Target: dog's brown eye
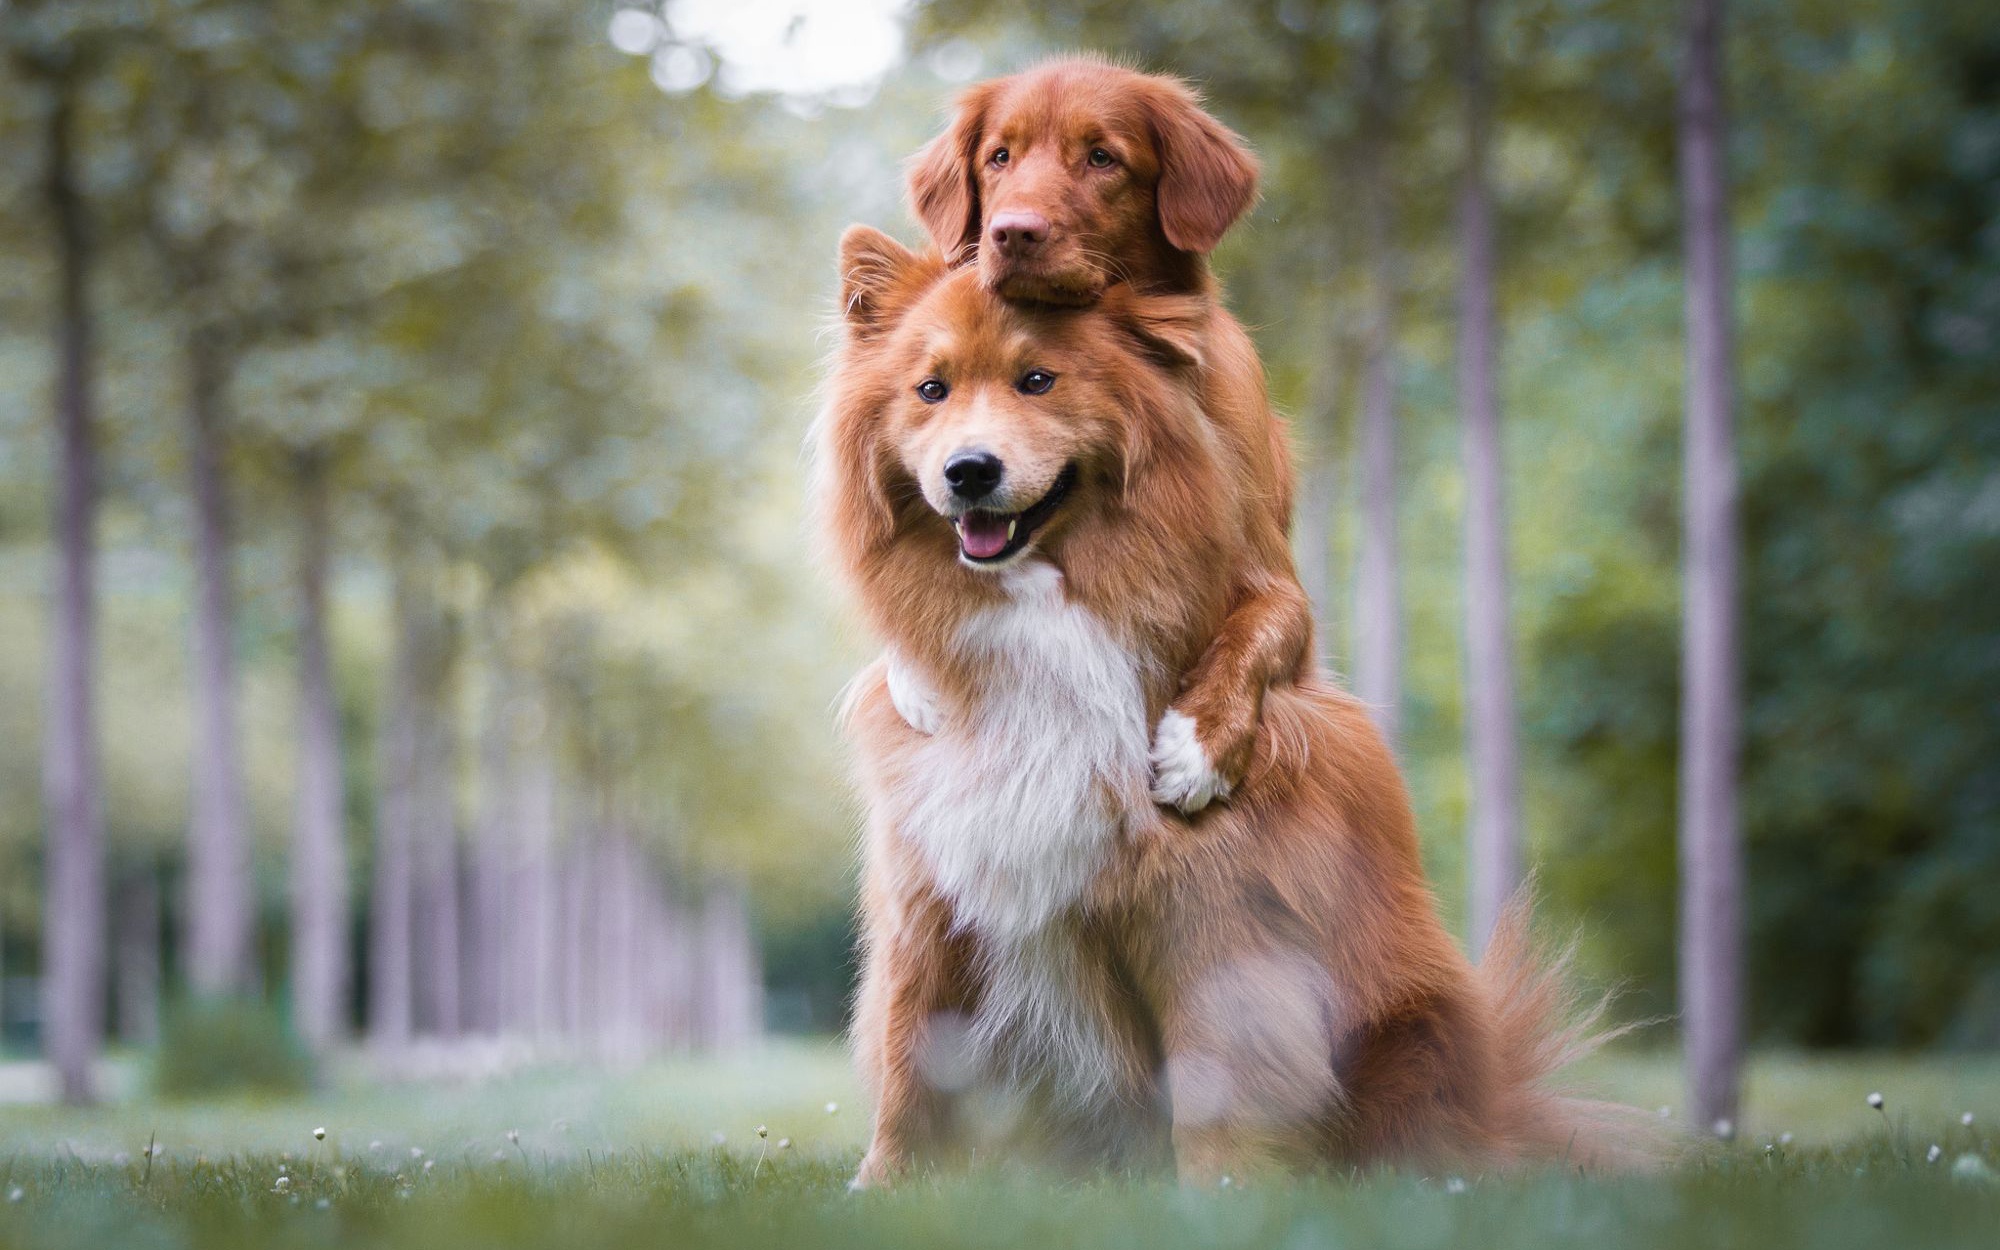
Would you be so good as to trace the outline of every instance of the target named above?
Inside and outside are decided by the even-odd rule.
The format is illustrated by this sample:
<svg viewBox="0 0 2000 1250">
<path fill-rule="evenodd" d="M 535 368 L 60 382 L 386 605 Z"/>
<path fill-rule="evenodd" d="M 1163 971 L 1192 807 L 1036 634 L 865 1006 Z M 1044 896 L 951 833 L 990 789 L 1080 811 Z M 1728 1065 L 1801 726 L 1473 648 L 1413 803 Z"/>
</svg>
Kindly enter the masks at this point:
<svg viewBox="0 0 2000 1250">
<path fill-rule="evenodd" d="M 1039 395 L 1048 391 L 1053 385 L 1056 379 L 1054 374 L 1044 370 L 1037 369 L 1027 372 L 1018 382 L 1018 389 L 1026 394 Z"/>
<path fill-rule="evenodd" d="M 924 402 L 934 404 L 942 401 L 949 393 L 949 387 L 942 380 L 935 378 L 928 378 L 918 384 L 915 391 Z"/>
<path fill-rule="evenodd" d="M 1107 168 L 1114 164 L 1114 159 L 1108 151 L 1100 147 L 1091 150 L 1088 156 L 1088 163 L 1094 168 Z"/>
<path fill-rule="evenodd" d="M 1010 161 L 1010 153 L 1006 147 L 996 148 L 989 159 L 994 166 L 1005 166 Z"/>
</svg>

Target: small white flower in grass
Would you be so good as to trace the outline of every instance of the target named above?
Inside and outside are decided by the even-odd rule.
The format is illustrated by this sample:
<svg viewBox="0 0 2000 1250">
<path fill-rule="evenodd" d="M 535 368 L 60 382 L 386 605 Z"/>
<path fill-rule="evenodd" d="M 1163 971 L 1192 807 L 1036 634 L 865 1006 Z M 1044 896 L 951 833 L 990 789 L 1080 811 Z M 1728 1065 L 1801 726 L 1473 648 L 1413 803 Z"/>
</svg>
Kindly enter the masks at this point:
<svg viewBox="0 0 2000 1250">
<path fill-rule="evenodd" d="M 1880 1111 L 1884 1108 L 1885 1102 L 1883 1095 L 1879 1092 L 1872 1092 L 1866 1097 L 1867 1105 L 1872 1109 Z"/>
<path fill-rule="evenodd" d="M 1932 1144 L 1929 1148 L 1927 1154 L 1927 1162 L 1934 1164 L 1940 1159 L 1942 1152 L 1941 1147 L 1936 1144 Z"/>
<path fill-rule="evenodd" d="M 713 1144 L 719 1147 L 725 1145 L 727 1140 L 726 1134 L 719 1130 L 712 1132 L 712 1140 Z"/>
<path fill-rule="evenodd" d="M 435 1167 L 435 1160 L 425 1160 L 423 1164 L 423 1172 L 429 1172 Z"/>
<path fill-rule="evenodd" d="M 1780 1134 L 1778 1141 L 1781 1146 L 1789 1146 L 1793 1140 L 1793 1134 L 1787 1131 Z"/>
<path fill-rule="evenodd" d="M 409 1151 L 411 1159 L 420 1159 L 424 1156 L 424 1152 L 421 1148 L 412 1146 Z"/>
<path fill-rule="evenodd" d="M 7 1195 L 7 1201 L 10 1203 L 18 1203 L 22 1201 L 24 1197 L 24 1190 L 19 1186 L 14 1186 L 9 1189 Z"/>
<path fill-rule="evenodd" d="M 767 1126 L 760 1124 L 756 1129 L 756 1133 L 759 1138 L 763 1139 L 768 1137 L 768 1130 Z"/>
<path fill-rule="evenodd" d="M 835 1101 L 828 1101 L 825 1105 L 825 1111 L 829 1116 L 836 1115 L 839 1110 L 839 1103 Z"/>
<path fill-rule="evenodd" d="M 1468 1187 L 1466 1181 L 1460 1177 L 1455 1176 L 1447 1178 L 1445 1185 L 1446 1192 L 1454 1195 L 1466 1193 Z"/>
<path fill-rule="evenodd" d="M 506 1134 L 506 1138 L 510 1144 L 518 1144 L 520 1140 L 520 1133 L 518 1129 L 509 1129 Z"/>
<path fill-rule="evenodd" d="M 288 1192 L 290 1187 L 290 1178 L 284 1174 L 280 1174 L 276 1179 L 274 1186 L 274 1192 L 282 1194 Z"/>
<path fill-rule="evenodd" d="M 314 1129 L 312 1135 L 316 1141 L 324 1141 L 328 1132 L 324 1126 L 319 1126 Z"/>
<path fill-rule="evenodd" d="M 372 1152 L 378 1152 L 383 1149 L 383 1143 L 378 1139 L 369 1141 L 368 1149 Z"/>
<path fill-rule="evenodd" d="M 1718 1139 L 1725 1141 L 1733 1140 L 1735 1133 L 1735 1127 L 1733 1121 L 1727 1117 L 1723 1117 L 1716 1120 L 1711 1127 L 1714 1134 Z"/>
<path fill-rule="evenodd" d="M 1956 1157 L 1951 1172 L 1952 1177 L 1956 1180 L 1972 1182 L 1991 1182 L 1997 1179 L 1995 1173 L 1978 1154 L 1964 1153 Z"/>
<path fill-rule="evenodd" d="M 1960 1121 L 1963 1126 L 1969 1127 L 1973 1125 L 1974 1121 L 1974 1113 L 1967 1111 L 1960 1116 Z"/>
<path fill-rule="evenodd" d="M 792 1143 L 790 1137 L 783 1137 L 777 1142 L 779 1150 L 788 1150 Z"/>
<path fill-rule="evenodd" d="M 1233 1187 L 1234 1182 L 1232 1177 L 1225 1174 L 1220 1179 L 1218 1183 L 1218 1188 L 1227 1189 Z"/>
</svg>

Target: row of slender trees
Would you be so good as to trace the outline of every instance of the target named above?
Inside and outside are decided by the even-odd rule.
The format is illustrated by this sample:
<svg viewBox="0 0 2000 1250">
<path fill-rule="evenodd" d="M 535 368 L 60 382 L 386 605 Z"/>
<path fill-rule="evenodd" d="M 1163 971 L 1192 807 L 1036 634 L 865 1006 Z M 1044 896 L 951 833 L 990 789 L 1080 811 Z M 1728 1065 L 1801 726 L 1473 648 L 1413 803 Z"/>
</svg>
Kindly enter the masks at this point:
<svg viewBox="0 0 2000 1250">
<path fill-rule="evenodd" d="M 744 891 L 685 854 L 693 813 L 658 763 L 684 709 L 612 728 L 632 708 L 690 697 L 577 622 L 583 614 L 546 586 L 583 547 L 638 559 L 675 550 L 670 522 L 604 520 L 613 502 L 567 494 L 549 479 L 602 464 L 616 439 L 620 473 L 666 475 L 659 465 L 629 464 L 633 433 L 664 422 L 636 393 L 650 376 L 602 350 L 600 326 L 554 308 L 554 286 L 617 263 L 603 250 L 624 177 L 603 127 L 636 90 L 573 14 L 446 5 L 422 15 L 388 3 L 331 16 L 311 6 L 207 2 L 156 13 L 114 4 L 22 3 L 0 15 L 7 70 L 30 88 L 0 119 L 41 153 L 32 233 L 54 262 L 53 585 L 44 750 L 43 1033 L 67 1101 L 92 1099 L 113 961 L 99 705 L 97 541 L 104 321 L 94 295 L 115 288 L 123 322 L 148 320 L 177 341 L 175 378 L 155 394 L 180 406 L 192 558 L 191 800 L 175 943 L 180 983 L 197 999 L 263 993 L 240 699 L 237 507 L 252 465 L 290 530 L 297 718 L 285 992 L 300 1036 L 319 1050 L 349 1041 L 357 1019 L 391 1053 L 420 1037 L 483 1033 L 631 1057 L 663 1047 L 733 1044 L 761 1028 L 761 977 Z M 390 660 L 375 722 L 369 885 L 355 890 L 348 785 L 359 764 L 340 703 L 331 625 L 341 561 L 387 572 Z M 155 918 L 118 916 L 121 1011 L 133 1016 L 157 998 L 161 943 Z M 675 345 L 651 333 L 624 353 L 669 369 Z M 269 409 L 245 411 L 258 366 L 282 380 Z M 434 229 L 441 195 L 459 216 L 442 253 Z M 615 333 L 644 315 L 619 307 L 601 314 Z M 367 933 L 365 966 L 352 966 L 357 919 Z M 137 176 L 103 177 L 107 149 Z M 542 85 L 532 120 L 508 110 Z"/>
<path fill-rule="evenodd" d="M 483 641 L 444 666 L 422 660 L 438 567 L 472 568 L 483 591 L 467 619 L 482 638 L 505 635 L 510 602 L 535 580 L 515 527 L 509 544 L 462 540 L 427 504 L 438 489 L 423 473 L 368 458 L 398 418 L 373 416 L 358 429 L 314 429 L 285 443 L 285 475 L 299 508 L 299 739 L 291 977 L 302 1029 L 319 1038 L 339 1031 L 345 915 L 323 887 L 343 874 L 340 731 L 324 625 L 334 512 L 365 481 L 387 567 L 404 568 L 387 536 L 421 532 L 449 557 L 398 583 L 391 696 L 431 689 L 426 699 L 386 699 L 375 871 L 376 948 L 487 951 L 477 917 L 551 840 L 485 819 L 488 805 L 534 812 L 540 799 L 502 799 L 554 752 L 506 727 L 551 719 L 548 655 L 510 657 Z M 1734 1117 L 1740 949 L 1735 806 L 1736 688 L 1728 236 L 1719 0 L 1688 0 L 1679 125 L 1688 323 L 1682 840 L 1682 980 L 1694 1114 L 1705 1123 Z M 1255 77 L 1245 61 L 1186 67 L 1244 108 L 1272 110 L 1274 130 L 1348 176 L 1363 280 L 1355 450 L 1359 520 L 1351 656 L 1355 685 L 1396 736 L 1403 685 L 1397 518 L 1397 313 L 1407 285 L 1398 224 L 1417 207 L 1398 193 L 1404 5 L 1376 0 L 1351 62 L 1338 41 L 1280 38 L 1278 78 Z M 251 922 L 244 886 L 249 860 L 231 708 L 229 522 L 224 485 L 230 377 L 250 328 L 308 323 L 311 335 L 348 333 L 360 310 L 428 325 L 448 309 L 502 345 L 471 357 L 501 374 L 534 356 L 518 326 L 496 328 L 486 306 L 510 307 L 510 257 L 498 258 L 477 287 L 445 280 L 417 293 L 369 290 L 329 279 L 344 258 L 309 249 L 272 266 L 288 298 L 312 272 L 311 300 L 279 299 L 283 317 L 190 315 L 184 322 L 189 493 L 193 499 L 200 748 L 190 841 L 189 981 L 217 992 L 245 984 Z M 13 60 L 44 88 L 47 219 L 59 251 L 58 552 L 46 765 L 49 857 L 47 966 L 53 986 L 84 984 L 82 968 L 102 968 L 103 831 L 88 693 L 92 680 L 91 229 L 74 171 L 75 100 L 116 30 L 60 39 L 13 38 Z M 1486 0 L 1463 0 L 1450 19 L 1458 35 L 1458 375 L 1462 427 L 1471 939 L 1478 946 L 1522 874 L 1521 804 L 1501 458 L 1495 232 L 1490 181 L 1492 93 Z M 458 985 L 460 1018 L 492 1020 L 499 986 L 590 946 L 563 917 L 605 914 L 559 900 L 596 897 L 595 886 L 561 885 L 547 901 L 519 904 L 547 937 L 504 978 L 461 954 L 450 977 L 388 955 L 369 977 L 374 1019 L 452 1017 L 396 988 L 407 963 L 409 984 Z M 413 203 L 478 170 L 438 155 L 491 140 L 483 126 L 438 131 L 384 162 L 361 126 L 312 135 L 328 204 L 356 208 L 339 169 L 365 167 L 403 180 Z M 462 821 L 440 816 L 464 805 L 415 783 L 446 770 L 404 764 L 431 757 L 453 671 L 471 671 L 481 775 L 476 809 Z M 574 159 L 578 136 L 553 125 L 508 170 L 571 190 L 574 217 L 526 214 L 540 232 L 571 240 L 591 234 L 589 206 L 611 200 L 613 184 Z M 211 290 L 250 230 L 227 219 L 199 231 L 153 229 L 183 290 Z M 1324 454 L 1309 467 L 1301 521 L 1303 573 L 1324 611 L 1334 487 Z M 569 877 L 592 878 L 618 806 L 590 785 L 569 785 L 560 811 L 590 811 Z M 48 1013 L 52 1054 L 88 1053 L 102 996 L 57 990 Z M 489 67 L 545 64 L 554 36 L 547 32 L 469 51 Z M 592 379 L 560 377 L 532 415 L 570 419 L 578 401 L 600 408 Z M 439 373 L 464 373 L 472 332 L 433 328 Z M 417 827 L 473 830 L 445 868 Z M 196 129 L 220 106 L 197 91 L 175 108 Z M 1288 33 L 1314 23 L 1311 6 L 1287 5 L 1274 18 Z M 494 96 L 466 114 L 489 119 L 506 111 Z M 1300 106 L 1299 83 L 1337 84 Z M 953 23 L 953 6 L 940 0 L 924 20 Z M 1321 408 L 1337 404 L 1342 388 L 1327 378 Z M 464 455 L 473 477 L 497 462 Z M 409 38 L 390 13 L 384 38 Z M 618 914 L 660 913 L 659 900 Z M 472 984 L 490 1005 L 466 1007 Z M 455 33 L 483 29 L 465 14 Z"/>
<path fill-rule="evenodd" d="M 1741 853 L 1736 807 L 1738 728 L 1735 469 L 1732 427 L 1732 328 L 1721 0 L 1687 0 L 1678 139 L 1685 255 L 1687 367 L 1685 431 L 1684 641 L 1680 785 L 1681 977 L 1690 1115 L 1697 1124 L 1726 1127 L 1736 1118 L 1741 1042 Z M 1464 485 L 1463 586 L 1468 820 L 1466 829 L 1469 938 L 1476 954 L 1524 877 L 1524 858 L 1499 392 L 1490 134 L 1493 105 L 1488 46 L 1489 0 L 1462 0 L 1456 16 L 1462 164 L 1458 198 L 1457 377 Z M 1396 317 L 1401 261 L 1395 240 L 1394 139 L 1398 11 L 1394 0 L 1377 0 L 1359 61 L 1355 134 L 1342 168 L 1352 172 L 1366 274 L 1354 467 L 1359 496 L 1351 654 L 1354 685 L 1393 742 L 1399 734 L 1403 678 L 1397 519 Z M 1300 527 L 1303 572 L 1310 584 L 1325 585 L 1317 566 L 1330 543 L 1329 488 L 1307 481 Z"/>
<path fill-rule="evenodd" d="M 1679 125 L 1687 347 L 1684 477 L 1684 604 L 1680 782 L 1681 982 L 1689 1112 L 1693 1122 L 1726 1133 L 1735 1120 L 1740 1087 L 1742 858 L 1736 801 L 1739 729 L 1736 475 L 1732 415 L 1733 298 L 1723 82 L 1723 0 L 1686 0 Z M 1487 0 L 1463 0 L 1459 74 L 1463 121 L 1459 235 L 1458 379 L 1465 487 L 1464 588 L 1468 772 L 1469 933 L 1476 954 L 1524 877 L 1498 390 L 1489 128 L 1492 109 L 1486 44 Z M 1396 252 L 1388 227 L 1392 207 L 1386 163 L 1393 32 L 1391 0 L 1379 0 L 1366 63 L 1357 167 L 1374 294 L 1367 335 L 1357 468 L 1363 521 L 1356 577 L 1355 685 L 1393 741 L 1401 694 L 1393 362 Z"/>
</svg>

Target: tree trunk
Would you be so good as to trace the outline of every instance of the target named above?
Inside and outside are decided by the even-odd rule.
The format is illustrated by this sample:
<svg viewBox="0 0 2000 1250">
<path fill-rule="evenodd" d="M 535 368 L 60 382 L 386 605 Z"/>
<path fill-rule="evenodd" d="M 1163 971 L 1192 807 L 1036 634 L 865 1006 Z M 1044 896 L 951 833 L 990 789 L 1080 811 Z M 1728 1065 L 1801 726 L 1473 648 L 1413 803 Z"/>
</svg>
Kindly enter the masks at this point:
<svg viewBox="0 0 2000 1250">
<path fill-rule="evenodd" d="M 1460 207 L 1463 256 L 1460 317 L 1459 378 L 1466 488 L 1465 535 L 1466 691 L 1470 781 L 1470 941 L 1475 957 L 1483 949 L 1505 905 L 1520 883 L 1522 872 L 1516 729 L 1511 647 L 1507 529 L 1496 359 L 1495 262 L 1488 177 L 1489 84 L 1485 38 L 1485 0 L 1465 0 L 1463 65 L 1465 165 Z"/>
<path fill-rule="evenodd" d="M 731 884 L 712 882 L 701 901 L 701 976 L 704 989 L 699 1024 L 704 1043 L 711 1049 L 730 1051 L 756 1040 L 762 1034 L 762 974 L 742 889 Z"/>
<path fill-rule="evenodd" d="M 413 847 L 419 905 L 413 927 L 420 944 L 417 951 L 422 1028 L 440 1037 L 456 1037 L 461 1029 L 460 928 L 455 730 L 452 712 L 453 673 L 457 647 L 454 628 L 440 604 L 427 602 L 420 674 L 413 693 L 418 702 L 419 748 L 416 822 Z"/>
<path fill-rule="evenodd" d="M 545 714 L 537 700 L 528 716 L 535 722 L 520 731 L 517 773 L 510 788 L 515 805 L 515 831 L 517 835 L 510 891 L 511 914 L 507 937 L 509 1024 L 523 1035 L 543 1042 L 552 1036 L 556 1023 L 555 977 L 561 972 L 557 964 L 557 897 L 554 880 L 555 850 L 555 780 L 549 729 L 543 722 Z"/>
<path fill-rule="evenodd" d="M 1680 978 L 1690 1104 L 1695 1125 L 1718 1128 L 1736 1119 L 1739 1090 L 1741 986 L 1741 853 L 1736 790 L 1740 726 L 1736 606 L 1737 476 L 1733 444 L 1732 291 L 1723 76 L 1723 0 L 1689 0 L 1686 54 L 1681 85 L 1680 156 L 1686 260 L 1687 375 L 1684 463 L 1684 642 L 1682 684 L 1680 794 L 1681 926 Z"/>
<path fill-rule="evenodd" d="M 1293 544 L 1300 580 L 1313 609 L 1319 661 L 1340 653 L 1341 630 L 1336 615 L 1332 572 L 1339 487 L 1338 483 L 1342 345 L 1339 340 L 1334 282 L 1339 272 L 1339 249 L 1332 225 L 1322 233 L 1326 282 L 1322 328 L 1324 350 L 1312 379 L 1308 408 L 1316 435 L 1305 444 Z M 1338 153 L 1328 153 L 1329 168 L 1338 162 Z M 1335 214 L 1330 205 L 1327 214 L 1330 220 Z"/>
<path fill-rule="evenodd" d="M 513 684 L 505 650 L 505 631 L 498 608 L 488 608 L 479 640 L 484 685 L 480 698 L 476 787 L 464 945 L 464 1003 L 470 1029 L 497 1035 L 508 1020 L 510 966 L 507 955 L 514 912 L 510 897 L 513 848 L 516 843 L 512 735 Z"/>
<path fill-rule="evenodd" d="M 70 1103 L 91 1102 L 95 1093 L 92 1071 L 104 1031 L 105 856 L 101 785 L 95 721 L 95 512 L 97 476 L 93 429 L 94 346 L 87 283 L 91 257 L 84 203 L 74 181 L 75 80 L 63 73 L 56 78 L 47 132 L 47 202 L 56 226 L 60 285 L 56 332 L 59 357 L 55 415 L 57 456 L 54 525 L 58 550 L 53 602 L 43 781 L 47 826 L 43 983 L 48 1055 L 58 1071 L 63 1100 Z"/>
<path fill-rule="evenodd" d="M 126 879 L 117 892 L 117 906 L 113 923 L 114 947 L 114 997 L 118 1037 L 127 1045 L 138 1048 L 150 1047 L 158 1040 L 161 976 L 161 904 L 157 866 L 149 859 Z"/>
<path fill-rule="evenodd" d="M 300 511 L 298 660 L 300 685 L 297 799 L 292 868 L 292 990 L 296 1027 L 307 1044 L 317 1050 L 338 1042 L 346 1031 L 349 972 L 347 963 L 348 867 L 343 816 L 343 774 L 338 714 L 332 683 L 327 635 L 327 591 L 330 532 L 328 468 L 321 453 L 302 453 L 297 466 Z"/>
<path fill-rule="evenodd" d="M 1357 570 L 1354 671 L 1356 694 L 1370 707 L 1384 736 L 1394 745 L 1399 732 L 1401 626 L 1397 528 L 1397 464 L 1395 414 L 1395 324 L 1399 267 L 1392 244 L 1392 192 L 1388 154 L 1392 126 L 1393 18 L 1391 0 L 1376 0 L 1363 103 L 1363 132 L 1360 142 L 1360 182 L 1372 287 L 1363 384 L 1363 409 L 1358 452 L 1362 517 Z"/>
<path fill-rule="evenodd" d="M 187 965 L 190 987 L 200 996 L 242 993 L 249 987 L 253 912 L 251 866 L 241 773 L 234 656 L 231 530 L 226 478 L 224 416 L 225 349 L 219 333 L 206 325 L 190 329 L 187 342 L 191 491 L 194 508 L 196 581 L 194 633 L 196 731 L 189 858 Z"/>
<path fill-rule="evenodd" d="M 369 1030 L 372 1043 L 391 1052 L 408 1045 L 413 1029 L 413 848 L 419 801 L 421 734 L 414 691 L 421 678 L 423 625 L 409 561 L 400 554 L 392 558 L 394 651 L 380 743 L 375 865 L 369 921 Z"/>
</svg>

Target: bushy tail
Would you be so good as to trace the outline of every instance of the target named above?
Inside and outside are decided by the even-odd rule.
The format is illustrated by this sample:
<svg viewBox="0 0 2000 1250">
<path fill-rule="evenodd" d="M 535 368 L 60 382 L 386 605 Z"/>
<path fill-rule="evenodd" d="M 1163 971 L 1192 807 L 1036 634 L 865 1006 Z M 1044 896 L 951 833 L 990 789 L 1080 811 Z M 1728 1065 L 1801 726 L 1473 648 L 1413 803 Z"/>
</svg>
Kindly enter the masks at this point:
<svg viewBox="0 0 2000 1250">
<path fill-rule="evenodd" d="M 1627 1170 L 1655 1165 L 1672 1153 L 1671 1137 L 1658 1119 L 1629 1106 L 1580 1096 L 1564 1088 L 1559 1077 L 1563 1070 L 1636 1026 L 1605 1026 L 1610 996 L 1587 997 L 1573 983 L 1574 946 L 1551 948 L 1537 944 L 1530 935 L 1534 896 L 1531 884 L 1518 891 L 1498 921 L 1475 974 L 1495 1022 L 1496 1054 L 1494 1121 L 1495 1144 L 1502 1156 L 1524 1163 L 1555 1163 L 1595 1169 Z"/>
</svg>

